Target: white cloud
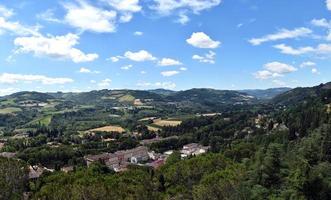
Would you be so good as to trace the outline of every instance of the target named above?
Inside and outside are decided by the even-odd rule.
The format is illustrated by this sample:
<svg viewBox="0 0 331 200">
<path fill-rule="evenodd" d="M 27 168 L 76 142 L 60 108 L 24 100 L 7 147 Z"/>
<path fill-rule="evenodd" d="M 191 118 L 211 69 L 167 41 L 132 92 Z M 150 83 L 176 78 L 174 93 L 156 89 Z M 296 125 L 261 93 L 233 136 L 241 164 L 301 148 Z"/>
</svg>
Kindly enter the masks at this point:
<svg viewBox="0 0 331 200">
<path fill-rule="evenodd" d="M 283 76 L 277 73 L 273 73 L 269 71 L 265 70 L 260 70 L 262 71 L 259 71 L 255 73 L 254 74 L 255 78 L 264 80 L 267 79 L 278 77 Z"/>
<path fill-rule="evenodd" d="M 140 82 L 136 84 L 138 85 L 136 86 L 143 88 L 150 88 L 148 89 L 156 88 L 171 89 L 169 90 L 174 89 L 176 88 L 176 84 L 172 82 L 157 82 L 153 83 L 147 82 Z"/>
<path fill-rule="evenodd" d="M 279 49 L 282 51 L 280 52 L 284 54 L 295 55 L 300 55 L 305 54 L 311 52 L 315 51 L 314 50 L 314 48 L 310 47 L 301 47 L 296 49 L 290 46 L 288 46 L 284 44 L 277 44 L 279 45 L 275 45 L 274 48 Z"/>
<path fill-rule="evenodd" d="M 189 70 L 185 67 L 181 67 L 180 70 L 182 71 L 186 71 Z"/>
<path fill-rule="evenodd" d="M 46 56 L 58 59 L 70 59 L 76 63 L 85 62 L 89 62 L 94 60 L 98 58 L 98 54 L 86 54 L 80 50 L 73 47 L 78 44 L 79 36 L 74 34 L 69 33 L 69 34 L 61 36 L 39 36 L 23 37 L 19 37 L 15 39 L 14 43 L 18 48 L 16 52 L 19 53 L 33 53 L 37 56 Z"/>
<path fill-rule="evenodd" d="M 140 74 L 147 74 L 147 72 L 145 71 L 141 71 Z"/>
<path fill-rule="evenodd" d="M 126 66 L 122 66 L 121 69 L 124 70 L 128 70 L 132 68 L 134 66 L 132 65 L 124 65 Z"/>
<path fill-rule="evenodd" d="M 114 56 L 107 59 L 108 60 L 109 60 L 115 63 L 119 61 L 122 57 L 120 56 Z"/>
<path fill-rule="evenodd" d="M 279 44 L 281 45 L 276 45 L 273 47 L 281 50 L 281 53 L 293 55 L 300 55 L 304 54 L 311 53 L 319 55 L 329 55 L 331 52 L 331 44 L 320 44 L 316 47 L 312 47 L 308 46 L 306 47 L 294 48 L 290 46 L 288 46 L 284 44 Z"/>
<path fill-rule="evenodd" d="M 187 24 L 190 20 L 190 18 L 183 12 L 179 14 L 179 18 L 175 21 L 178 23 L 182 24 L 183 25 Z"/>
<path fill-rule="evenodd" d="M 135 34 L 133 35 L 138 36 L 142 36 L 144 33 L 140 31 L 137 31 L 133 33 Z"/>
<path fill-rule="evenodd" d="M 326 3 L 327 9 L 331 11 L 331 0 L 326 0 Z"/>
<path fill-rule="evenodd" d="M 59 23 L 63 23 L 63 21 L 59 19 L 54 16 L 54 11 L 51 9 L 49 9 L 41 13 L 36 16 L 38 19 L 50 22 Z"/>
<path fill-rule="evenodd" d="M 172 13 L 177 11 L 181 12 L 186 10 L 192 12 L 196 14 L 204 10 L 206 10 L 219 5 L 221 2 L 221 0 L 153 0 L 154 4 L 150 7 L 163 15 L 168 15 Z"/>
<path fill-rule="evenodd" d="M 198 60 L 199 62 L 204 63 L 215 64 L 215 61 L 216 53 L 212 51 L 208 51 L 210 52 L 208 53 L 203 56 L 197 55 L 193 55 L 192 59 L 194 60 Z"/>
<path fill-rule="evenodd" d="M 158 62 L 158 65 L 161 66 L 171 66 L 182 65 L 182 63 L 180 61 L 169 58 L 164 58 Z"/>
<path fill-rule="evenodd" d="M 215 41 L 210 38 L 209 36 L 202 32 L 195 32 L 197 33 L 193 33 L 190 38 L 186 40 L 187 43 L 195 47 L 200 48 L 205 48 L 214 49 L 219 47 L 221 43 L 219 41 Z"/>
<path fill-rule="evenodd" d="M 285 64 L 286 63 L 275 62 L 271 62 L 264 65 L 265 70 L 262 70 L 257 72 L 253 74 L 255 77 L 255 78 L 264 80 L 267 79 L 279 77 L 283 76 L 285 74 L 291 73 L 297 71 L 297 68 L 296 68 L 291 65 Z"/>
<path fill-rule="evenodd" d="M 272 81 L 275 85 L 283 87 L 286 86 L 286 83 L 280 80 L 275 79 L 275 80 Z"/>
<path fill-rule="evenodd" d="M 188 23 L 190 19 L 189 16 L 191 14 L 198 14 L 203 11 L 206 10 L 210 9 L 217 6 L 221 4 L 222 0 L 152 0 L 153 4 L 149 6 L 152 10 L 154 10 L 159 14 L 162 16 L 168 16 L 173 15 L 178 16 L 178 18 L 175 22 L 179 23 L 184 24 Z"/>
<path fill-rule="evenodd" d="M 111 6 L 115 8 L 116 10 L 126 12 L 132 12 L 132 13 L 136 12 L 140 12 L 142 8 L 139 4 L 139 0 L 103 0 L 106 2 Z"/>
<path fill-rule="evenodd" d="M 312 68 L 311 72 L 314 74 L 319 74 L 319 70 L 318 72 L 317 68 Z"/>
<path fill-rule="evenodd" d="M 152 54 L 145 50 L 141 50 L 137 52 L 135 52 L 127 51 L 124 55 L 124 57 L 133 61 L 140 62 L 149 61 L 153 61 L 157 59 L 152 55 Z"/>
<path fill-rule="evenodd" d="M 15 88 L 3 88 L 5 89 L 1 88 L 0 89 L 0 96 L 3 96 L 12 94 L 19 91 L 19 89 Z"/>
<path fill-rule="evenodd" d="M 161 75 L 165 77 L 170 77 L 176 75 L 180 73 L 179 71 L 165 71 L 161 72 Z"/>
<path fill-rule="evenodd" d="M 81 67 L 83 68 L 80 68 L 79 72 L 82 73 L 89 73 L 92 74 L 90 73 L 98 74 L 101 72 L 99 71 L 93 71 L 87 68 Z"/>
<path fill-rule="evenodd" d="M 275 62 L 271 62 L 266 64 L 265 63 L 264 68 L 271 72 L 281 74 L 289 73 L 297 71 L 297 69 L 291 65 L 285 64 L 286 63 Z"/>
<path fill-rule="evenodd" d="M 8 18 L 14 15 L 14 13 L 12 9 L 9 9 L 4 6 L 0 5 L 0 17 Z"/>
<path fill-rule="evenodd" d="M 0 34 L 4 32 L 9 32 L 13 34 L 22 36 L 33 35 L 40 35 L 39 31 L 40 27 L 41 26 L 27 26 L 23 25 L 19 22 L 8 21 L 8 17 L 9 18 L 13 15 L 13 11 L 6 8 L 0 6 Z"/>
<path fill-rule="evenodd" d="M 313 32 L 310 29 L 302 27 L 292 30 L 284 29 L 282 29 L 276 33 L 264 36 L 260 38 L 254 38 L 249 40 L 249 41 L 252 45 L 256 46 L 269 41 L 276 41 L 278 40 L 296 38 L 303 37 L 307 36 Z"/>
<path fill-rule="evenodd" d="M 319 27 L 327 28 L 331 28 L 331 22 L 326 20 L 327 19 L 324 18 L 320 19 L 313 19 L 311 22 L 312 25 Z"/>
<path fill-rule="evenodd" d="M 74 82 L 72 79 L 68 78 L 55 78 L 49 77 L 42 75 L 28 75 L 18 74 L 2 73 L 4 74 L 0 74 L 0 83 L 7 84 L 14 84 L 23 82 L 24 83 L 30 83 L 37 82 L 46 85 L 61 84 L 65 84 Z"/>
<path fill-rule="evenodd" d="M 133 17 L 133 13 L 141 12 L 142 8 L 139 4 L 139 0 L 103 0 L 103 1 L 108 3 L 108 4 L 120 13 L 119 22 L 124 23 L 130 22 L 131 21 Z"/>
<path fill-rule="evenodd" d="M 301 68 L 308 67 L 315 67 L 316 65 L 316 63 L 309 61 L 305 61 L 307 62 L 303 62 L 300 66 Z"/>
<path fill-rule="evenodd" d="M 317 54 L 331 54 L 331 44 L 319 44 L 315 50 Z"/>
<path fill-rule="evenodd" d="M 105 79 L 101 81 L 98 83 L 98 85 L 99 87 L 104 89 L 109 87 L 112 81 L 111 79 Z"/>
<path fill-rule="evenodd" d="M 74 27 L 89 31 L 100 33 L 107 33 L 116 31 L 116 24 L 117 12 L 112 10 L 106 10 L 95 7 L 89 4 L 83 0 L 79 0 L 77 4 L 68 3 L 64 5 L 64 6 L 67 11 L 65 18 L 65 21 L 70 25 Z"/>
</svg>

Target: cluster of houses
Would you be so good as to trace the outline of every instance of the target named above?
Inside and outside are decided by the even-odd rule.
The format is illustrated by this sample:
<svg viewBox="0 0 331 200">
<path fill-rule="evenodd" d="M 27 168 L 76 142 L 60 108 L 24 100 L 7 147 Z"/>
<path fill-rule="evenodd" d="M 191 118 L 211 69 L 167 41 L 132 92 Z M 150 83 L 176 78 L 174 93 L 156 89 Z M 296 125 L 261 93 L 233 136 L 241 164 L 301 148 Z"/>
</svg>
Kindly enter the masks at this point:
<svg viewBox="0 0 331 200">
<path fill-rule="evenodd" d="M 168 151 L 162 154 L 159 154 L 152 151 L 150 152 L 146 146 L 140 146 L 133 149 L 122 151 L 118 151 L 114 153 L 105 153 L 97 155 L 89 155 L 84 157 L 87 167 L 96 162 L 100 162 L 117 172 L 125 171 L 127 169 L 128 165 L 132 165 L 149 166 L 154 168 L 158 168 L 164 164 L 169 155 L 171 155 L 174 151 Z M 180 152 L 182 159 L 186 158 L 190 156 L 194 156 L 202 154 L 208 151 L 209 147 L 200 145 L 201 144 L 191 143 L 193 144 L 188 144 L 184 146 Z"/>
</svg>

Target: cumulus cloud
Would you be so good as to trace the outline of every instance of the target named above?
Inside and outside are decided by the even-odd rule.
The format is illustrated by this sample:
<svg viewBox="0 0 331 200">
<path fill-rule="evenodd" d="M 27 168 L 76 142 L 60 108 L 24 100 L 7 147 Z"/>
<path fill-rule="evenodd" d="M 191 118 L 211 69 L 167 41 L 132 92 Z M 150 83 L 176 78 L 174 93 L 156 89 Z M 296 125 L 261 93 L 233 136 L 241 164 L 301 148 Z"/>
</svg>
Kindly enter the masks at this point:
<svg viewBox="0 0 331 200">
<path fill-rule="evenodd" d="M 311 52 L 315 51 L 314 50 L 314 48 L 310 47 L 301 47 L 296 49 L 290 46 L 288 46 L 284 44 L 277 44 L 279 45 L 275 45 L 274 48 L 281 50 L 281 53 L 285 54 L 294 55 L 300 55 L 305 54 Z"/>
<path fill-rule="evenodd" d="M 119 60 L 123 58 L 120 56 L 114 56 L 107 59 L 108 60 L 109 60 L 115 63 L 121 61 Z"/>
<path fill-rule="evenodd" d="M 204 63 L 215 64 L 215 61 L 216 53 L 212 51 L 209 51 L 209 52 L 202 56 L 200 55 L 193 55 L 192 59 L 195 60 L 200 61 L 198 62 Z"/>
<path fill-rule="evenodd" d="M 16 52 L 19 53 L 32 53 L 37 56 L 45 56 L 58 59 L 69 59 L 76 63 L 85 62 L 89 62 L 94 60 L 98 58 L 98 54 L 92 53 L 94 54 L 86 54 L 80 50 L 73 47 L 78 44 L 79 36 L 74 34 L 69 33 L 69 34 L 61 36 L 41 36 L 19 37 L 15 39 L 14 43 L 18 48 Z"/>
<path fill-rule="evenodd" d="M 271 62 L 264 65 L 264 70 L 259 71 L 253 74 L 257 79 L 263 79 L 261 80 L 267 79 L 279 77 L 283 76 L 285 74 L 291 73 L 297 71 L 297 68 L 296 68 L 291 65 L 279 62 Z"/>
<path fill-rule="evenodd" d="M 15 21 L 11 21 L 8 19 L 14 15 L 14 13 L 12 10 L 0 5 L 0 34 L 4 32 L 9 32 L 16 35 L 26 36 L 27 35 L 40 35 L 39 32 L 40 26 L 27 26 L 23 25 L 19 22 Z"/>
<path fill-rule="evenodd" d="M 262 71 L 256 71 L 258 72 L 254 73 L 255 78 L 264 80 L 267 79 L 278 77 L 282 76 L 281 75 L 277 73 L 273 73 L 269 71 L 265 70 L 260 70 Z"/>
<path fill-rule="evenodd" d="M 63 23 L 63 21 L 59 19 L 54 16 L 54 10 L 50 9 L 47 9 L 47 10 L 41 13 L 36 16 L 38 19 L 50 22 L 59 23 Z"/>
<path fill-rule="evenodd" d="M 250 43 L 255 46 L 260 45 L 263 43 L 271 41 L 274 41 L 286 39 L 290 39 L 308 36 L 308 35 L 312 33 L 312 32 L 310 29 L 302 27 L 292 30 L 284 29 L 282 29 L 274 34 L 270 34 L 259 38 L 254 38 L 249 40 L 249 44 Z"/>
<path fill-rule="evenodd" d="M 264 68 L 270 71 L 271 72 L 281 74 L 289 73 L 297 71 L 297 69 L 291 65 L 285 64 L 286 63 L 275 62 L 271 62 L 266 64 L 265 63 Z"/>
<path fill-rule="evenodd" d="M 134 32 L 134 35 L 137 36 L 142 36 L 143 34 L 143 32 L 139 31 Z"/>
<path fill-rule="evenodd" d="M 170 77 L 178 74 L 181 72 L 177 71 L 173 70 L 174 71 L 165 71 L 161 72 L 161 75 L 165 77 Z"/>
<path fill-rule="evenodd" d="M 145 50 L 141 50 L 137 52 L 133 52 L 129 51 L 125 52 L 124 57 L 130 60 L 138 62 L 151 61 L 157 60 L 156 59 L 152 54 Z"/>
<path fill-rule="evenodd" d="M 30 75 L 18 74 L 2 73 L 4 74 L 0 74 L 0 83 L 7 84 L 26 83 L 31 83 L 35 82 L 40 83 L 46 85 L 61 84 L 65 84 L 74 82 L 75 81 L 69 78 L 55 78 L 49 77 L 42 75 Z"/>
<path fill-rule="evenodd" d="M 116 10 L 126 12 L 140 12 L 142 8 L 139 4 L 139 0 L 103 0 L 106 2 L 111 6 L 115 8 Z"/>
<path fill-rule="evenodd" d="M 189 70 L 185 67 L 181 67 L 180 70 L 182 71 L 186 71 Z"/>
<path fill-rule="evenodd" d="M 311 72 L 314 74 L 319 74 L 319 72 L 317 68 L 312 68 Z"/>
<path fill-rule="evenodd" d="M 138 85 L 137 86 L 141 88 L 145 88 L 145 89 L 147 88 L 152 89 L 159 88 L 168 89 L 172 90 L 170 89 L 174 89 L 176 88 L 176 84 L 172 82 L 157 82 L 153 83 L 147 82 L 140 82 L 136 84 Z"/>
<path fill-rule="evenodd" d="M 222 42 L 212 40 L 208 35 L 203 32 L 195 32 L 197 33 L 193 33 L 190 38 L 186 40 L 187 43 L 195 47 L 200 48 L 214 49 L 219 47 L 221 43 Z"/>
<path fill-rule="evenodd" d="M 126 66 L 122 66 L 121 69 L 124 70 L 128 70 L 132 68 L 134 66 L 132 65 L 124 65 Z"/>
<path fill-rule="evenodd" d="M 161 66 L 171 66 L 182 65 L 182 63 L 180 61 L 169 58 L 164 58 L 158 62 L 158 65 Z"/>
<path fill-rule="evenodd" d="M 81 73 L 85 73 L 94 74 L 92 73 L 97 74 L 101 73 L 99 72 L 101 71 L 93 71 L 87 68 L 83 67 L 81 68 L 80 68 L 79 72 Z"/>
<path fill-rule="evenodd" d="M 98 84 L 98 87 L 103 88 L 101 89 L 105 89 L 108 88 L 111 84 L 112 80 L 110 79 L 103 79 L 105 80 L 101 80 Z"/>
<path fill-rule="evenodd" d="M 9 9 L 4 6 L 0 5 L 0 17 L 8 18 L 14 15 L 14 13 L 12 9 Z"/>
<path fill-rule="evenodd" d="M 308 67 L 315 67 L 316 65 L 316 63 L 309 61 L 305 61 L 307 62 L 303 62 L 300 66 L 301 68 Z"/>
<path fill-rule="evenodd" d="M 327 9 L 331 11 L 331 0 L 326 0 L 326 3 Z"/>
<path fill-rule="evenodd" d="M 115 32 L 116 28 L 117 12 L 112 10 L 106 10 L 99 8 L 93 6 L 83 0 L 78 0 L 78 4 L 70 3 L 64 4 L 64 6 L 67 11 L 65 18 L 66 23 L 74 27 L 84 30 L 100 33 L 104 33 Z"/>
<path fill-rule="evenodd" d="M 222 0 L 153 0 L 153 2 L 151 6 L 150 7 L 151 9 L 157 11 L 160 15 L 165 16 L 174 15 L 178 15 L 179 17 L 178 23 L 179 22 L 184 24 L 189 21 L 189 17 L 187 16 L 189 13 L 198 14 L 203 11 L 206 10 L 210 9 L 217 6 L 221 4 Z"/>
<path fill-rule="evenodd" d="M 279 44 L 281 45 L 275 45 L 274 48 L 280 49 L 282 54 L 297 55 L 301 55 L 311 53 L 318 55 L 329 55 L 331 52 L 331 44 L 320 44 L 316 47 L 313 47 L 309 46 L 296 48 L 283 44 Z"/>
<path fill-rule="evenodd" d="M 179 18 L 175 21 L 178 23 L 182 24 L 183 25 L 187 24 L 190 20 L 190 18 L 183 12 L 179 14 Z"/>
<path fill-rule="evenodd" d="M 331 28 L 331 22 L 326 20 L 327 19 L 324 18 L 320 19 L 313 19 L 311 22 L 312 25 L 319 27 L 327 28 Z"/>
<path fill-rule="evenodd" d="M 3 96 L 12 94 L 19 91 L 19 89 L 15 88 L 0 88 L 0 96 Z"/>
<path fill-rule="evenodd" d="M 280 80 L 276 79 L 272 81 L 272 83 L 278 86 L 282 87 L 286 86 L 286 83 Z"/>
</svg>

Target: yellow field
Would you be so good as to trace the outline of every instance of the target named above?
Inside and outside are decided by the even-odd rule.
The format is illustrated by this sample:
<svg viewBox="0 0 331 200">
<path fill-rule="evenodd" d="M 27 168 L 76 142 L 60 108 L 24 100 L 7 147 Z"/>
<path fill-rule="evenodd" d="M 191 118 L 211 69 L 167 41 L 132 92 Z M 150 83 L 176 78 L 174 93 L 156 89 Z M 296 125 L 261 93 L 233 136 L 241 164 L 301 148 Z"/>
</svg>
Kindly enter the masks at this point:
<svg viewBox="0 0 331 200">
<path fill-rule="evenodd" d="M 161 127 L 168 126 L 177 126 L 181 124 L 183 122 L 179 120 L 168 120 L 170 119 L 166 120 L 156 119 L 153 124 L 154 124 Z"/>
<path fill-rule="evenodd" d="M 116 132 L 121 133 L 125 132 L 125 129 L 121 128 L 123 127 L 117 126 L 113 126 L 109 125 L 111 126 L 106 126 L 94 129 L 89 130 L 86 132 Z"/>
<path fill-rule="evenodd" d="M 123 96 L 118 99 L 120 103 L 121 102 L 133 102 L 135 99 L 136 98 L 131 95 L 125 95 Z"/>
<path fill-rule="evenodd" d="M 151 126 L 147 126 L 148 130 L 151 131 L 157 132 L 158 131 L 162 129 Z"/>
<path fill-rule="evenodd" d="M 18 112 L 19 112 L 23 111 L 19 108 L 11 107 L 6 108 L 0 109 L 0 114 L 10 114 Z"/>
</svg>

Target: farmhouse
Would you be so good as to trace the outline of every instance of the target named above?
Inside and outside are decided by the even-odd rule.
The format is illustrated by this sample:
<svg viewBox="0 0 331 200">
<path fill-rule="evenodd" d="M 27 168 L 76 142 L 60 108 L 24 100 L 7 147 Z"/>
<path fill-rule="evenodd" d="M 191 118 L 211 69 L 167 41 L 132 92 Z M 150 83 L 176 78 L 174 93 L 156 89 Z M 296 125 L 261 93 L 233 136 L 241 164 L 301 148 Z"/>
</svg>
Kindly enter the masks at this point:
<svg viewBox="0 0 331 200">
<path fill-rule="evenodd" d="M 116 172 L 125 170 L 128 164 L 132 163 L 133 164 L 137 164 L 140 162 L 146 161 L 149 159 L 148 148 L 146 147 L 141 146 L 136 148 L 128 150 L 122 151 L 118 151 L 114 153 L 106 153 L 98 155 L 93 155 L 85 156 L 84 158 L 88 166 L 95 162 L 99 162 L 103 163 L 110 168 L 114 169 Z"/>
<path fill-rule="evenodd" d="M 206 153 L 209 148 L 210 147 L 200 145 L 200 144 L 195 143 L 191 143 L 191 144 L 184 145 L 181 151 L 180 150 L 181 154 L 182 159 L 183 158 L 193 155 L 199 155 L 205 153 Z"/>
</svg>

